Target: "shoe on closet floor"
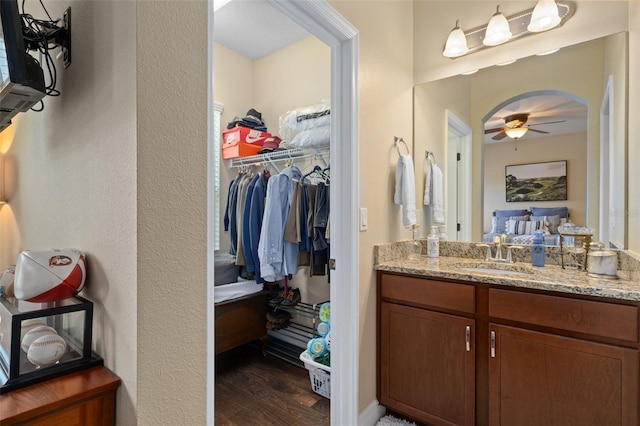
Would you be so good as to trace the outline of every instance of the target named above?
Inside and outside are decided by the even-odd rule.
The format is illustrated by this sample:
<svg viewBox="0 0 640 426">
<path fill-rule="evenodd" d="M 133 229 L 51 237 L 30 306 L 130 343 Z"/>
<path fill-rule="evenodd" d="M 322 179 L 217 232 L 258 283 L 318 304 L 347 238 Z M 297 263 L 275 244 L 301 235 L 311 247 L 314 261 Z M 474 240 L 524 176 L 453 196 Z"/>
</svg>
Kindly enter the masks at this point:
<svg viewBox="0 0 640 426">
<path fill-rule="evenodd" d="M 281 304 L 284 300 L 284 289 L 278 287 L 274 292 L 274 296 L 269 299 L 268 304 L 270 306 L 277 306 Z"/>
<path fill-rule="evenodd" d="M 297 305 L 301 300 L 301 293 L 299 289 L 291 289 L 290 287 L 288 294 L 280 304 L 282 306 L 288 307 Z"/>
<path fill-rule="evenodd" d="M 268 307 L 266 315 L 267 321 L 266 328 L 272 330 L 276 330 L 288 327 L 291 318 L 291 314 L 284 310 L 275 309 L 271 307 Z"/>
</svg>

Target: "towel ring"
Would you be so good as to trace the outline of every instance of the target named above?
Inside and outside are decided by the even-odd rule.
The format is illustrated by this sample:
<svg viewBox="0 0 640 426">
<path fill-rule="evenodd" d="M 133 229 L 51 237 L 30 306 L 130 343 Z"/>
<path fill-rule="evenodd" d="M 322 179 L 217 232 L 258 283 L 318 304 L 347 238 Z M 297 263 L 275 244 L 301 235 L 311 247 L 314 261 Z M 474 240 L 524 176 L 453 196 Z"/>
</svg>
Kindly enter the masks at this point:
<svg viewBox="0 0 640 426">
<path fill-rule="evenodd" d="M 404 145 L 407 152 L 406 156 L 407 155 L 410 155 L 410 151 L 406 143 L 403 139 L 404 138 L 394 137 L 394 145 L 396 146 L 398 154 L 401 155 L 402 155 L 401 151 L 400 150 L 399 143 L 401 143 Z"/>
</svg>

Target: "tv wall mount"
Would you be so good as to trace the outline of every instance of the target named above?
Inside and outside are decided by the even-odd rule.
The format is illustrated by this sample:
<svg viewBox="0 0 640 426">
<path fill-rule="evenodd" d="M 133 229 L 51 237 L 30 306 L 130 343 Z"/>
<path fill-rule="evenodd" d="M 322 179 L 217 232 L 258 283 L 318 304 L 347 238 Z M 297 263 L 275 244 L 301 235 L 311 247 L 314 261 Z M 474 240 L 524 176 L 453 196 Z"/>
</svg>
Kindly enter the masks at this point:
<svg viewBox="0 0 640 426">
<path fill-rule="evenodd" d="M 47 51 L 60 47 L 63 64 L 65 69 L 70 66 L 72 57 L 71 50 L 71 6 L 64 11 L 62 19 L 45 21 L 41 20 L 37 20 L 37 25 L 32 25 L 34 21 L 29 21 L 25 18 L 31 16 L 22 14 L 23 20 L 23 28 L 25 48 L 32 51 Z M 57 25 L 61 22 L 61 25 Z"/>
</svg>

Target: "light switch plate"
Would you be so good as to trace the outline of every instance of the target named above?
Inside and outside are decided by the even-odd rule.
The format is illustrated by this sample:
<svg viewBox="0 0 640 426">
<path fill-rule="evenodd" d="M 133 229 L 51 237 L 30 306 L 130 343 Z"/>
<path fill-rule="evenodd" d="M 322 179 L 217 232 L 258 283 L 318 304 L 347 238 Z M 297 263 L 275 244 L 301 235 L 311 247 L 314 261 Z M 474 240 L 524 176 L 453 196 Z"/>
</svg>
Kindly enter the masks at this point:
<svg viewBox="0 0 640 426">
<path fill-rule="evenodd" d="M 368 228 L 368 217 L 367 208 L 360 208 L 360 221 L 359 230 L 362 231 L 366 231 Z"/>
</svg>

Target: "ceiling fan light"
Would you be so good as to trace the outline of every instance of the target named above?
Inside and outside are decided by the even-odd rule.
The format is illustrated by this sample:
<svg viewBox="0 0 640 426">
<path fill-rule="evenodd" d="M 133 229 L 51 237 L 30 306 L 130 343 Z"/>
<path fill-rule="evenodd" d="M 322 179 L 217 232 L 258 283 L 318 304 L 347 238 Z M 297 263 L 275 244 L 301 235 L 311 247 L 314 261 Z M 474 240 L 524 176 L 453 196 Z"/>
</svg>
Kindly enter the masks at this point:
<svg viewBox="0 0 640 426">
<path fill-rule="evenodd" d="M 448 36 L 443 54 L 446 57 L 455 58 L 463 55 L 467 53 L 469 49 L 468 48 L 466 36 L 461 28 L 459 21 L 456 21 L 456 26 L 452 30 Z"/>
<path fill-rule="evenodd" d="M 533 11 L 530 22 L 527 28 L 528 32 L 542 32 L 553 28 L 560 24 L 561 20 L 559 16 L 558 7 L 555 0 L 539 0 L 536 5 Z"/>
<path fill-rule="evenodd" d="M 517 127 L 515 128 L 507 128 L 504 130 L 507 135 L 508 136 L 513 139 L 518 139 L 522 137 L 527 133 L 528 129 L 527 127 Z"/>
<path fill-rule="evenodd" d="M 486 29 L 483 44 L 487 46 L 495 46 L 503 43 L 511 39 L 512 35 L 510 30 L 509 23 L 504 15 L 500 11 L 500 6 L 498 6 L 496 12 L 492 17 Z"/>
</svg>

